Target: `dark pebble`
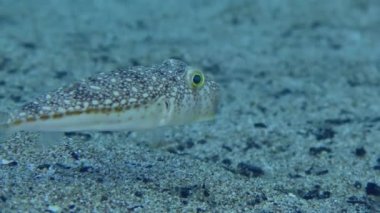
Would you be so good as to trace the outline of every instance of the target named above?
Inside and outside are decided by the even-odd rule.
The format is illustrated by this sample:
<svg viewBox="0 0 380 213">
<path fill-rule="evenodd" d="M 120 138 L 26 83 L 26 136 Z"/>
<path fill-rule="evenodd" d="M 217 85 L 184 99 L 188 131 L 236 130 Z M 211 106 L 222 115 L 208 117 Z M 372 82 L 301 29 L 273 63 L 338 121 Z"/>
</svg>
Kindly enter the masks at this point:
<svg viewBox="0 0 380 213">
<path fill-rule="evenodd" d="M 289 172 L 288 177 L 293 179 L 300 178 L 303 176 L 299 174 L 294 174 L 290 173 Z"/>
<path fill-rule="evenodd" d="M 368 204 L 367 200 L 364 198 L 359 198 L 355 196 L 352 196 L 348 198 L 346 202 L 352 204 L 361 204 L 365 205 L 369 207 Z"/>
<path fill-rule="evenodd" d="M 209 157 L 206 157 L 206 160 L 209 161 L 214 162 L 214 163 L 219 161 L 220 158 L 219 155 L 216 154 Z"/>
<path fill-rule="evenodd" d="M 326 124 L 337 125 L 341 125 L 349 123 L 353 122 L 352 121 L 352 119 L 326 119 L 325 122 Z"/>
<path fill-rule="evenodd" d="M 269 110 L 265 107 L 260 105 L 258 105 L 256 106 L 259 111 L 264 114 Z"/>
<path fill-rule="evenodd" d="M 79 160 L 80 158 L 79 154 L 75 152 L 71 152 L 70 154 L 73 159 L 75 160 Z"/>
<path fill-rule="evenodd" d="M 328 174 L 328 170 L 326 169 L 327 170 L 323 170 L 315 172 L 315 175 L 319 176 L 322 175 Z"/>
<path fill-rule="evenodd" d="M 101 202 L 106 201 L 108 200 L 108 196 L 106 195 L 102 195 L 100 199 L 100 201 L 103 201 Z"/>
<path fill-rule="evenodd" d="M 238 17 L 234 16 L 235 17 L 232 17 L 230 21 L 231 25 L 234 25 L 235 26 L 240 24 L 241 22 Z"/>
<path fill-rule="evenodd" d="M 359 147 L 361 148 L 356 148 L 355 151 L 355 155 L 358 157 L 363 157 L 366 153 L 366 149 L 365 151 L 364 147 Z"/>
<path fill-rule="evenodd" d="M 55 166 L 62 169 L 70 169 L 71 167 L 67 165 L 60 163 L 56 163 Z"/>
<path fill-rule="evenodd" d="M 331 192 L 327 191 L 320 191 L 320 187 L 319 185 L 315 185 L 313 189 L 306 192 L 301 192 L 300 194 L 302 198 L 306 200 L 315 199 L 326 199 L 330 197 L 331 196 Z"/>
<path fill-rule="evenodd" d="M 2 202 L 6 202 L 7 200 L 7 199 L 4 195 L 0 195 L 0 199 Z"/>
<path fill-rule="evenodd" d="M 36 49 L 36 44 L 32 42 L 21 42 L 20 45 L 26 49 L 32 50 Z"/>
<path fill-rule="evenodd" d="M 83 166 L 79 168 L 79 172 L 83 173 L 86 172 L 92 172 L 93 171 L 93 167 L 89 166 Z"/>
<path fill-rule="evenodd" d="M 233 151 L 232 150 L 232 148 L 226 145 L 222 145 L 223 146 L 221 147 L 229 152 Z"/>
<path fill-rule="evenodd" d="M 138 177 L 135 179 L 141 181 L 146 184 L 149 183 L 153 182 L 153 179 L 146 177 Z"/>
<path fill-rule="evenodd" d="M 186 141 L 186 147 L 188 148 L 192 148 L 194 145 L 194 143 L 192 139 L 190 139 Z"/>
<path fill-rule="evenodd" d="M 256 123 L 255 122 L 254 127 L 259 128 L 267 128 L 267 126 L 263 123 Z"/>
<path fill-rule="evenodd" d="M 227 159 L 223 159 L 222 162 L 224 164 L 228 166 L 232 164 L 232 161 L 230 159 L 226 158 Z"/>
<path fill-rule="evenodd" d="M 377 165 L 372 168 L 375 170 L 380 170 L 380 165 Z"/>
<path fill-rule="evenodd" d="M 142 20 L 138 20 L 137 19 L 136 24 L 137 29 L 143 30 L 148 28 L 147 27 L 146 23 Z"/>
<path fill-rule="evenodd" d="M 205 183 L 203 183 L 202 185 L 203 193 L 204 198 L 205 197 L 209 197 L 211 194 Z"/>
<path fill-rule="evenodd" d="M 62 79 L 68 75 L 67 71 L 59 71 L 55 72 L 55 73 L 54 77 L 57 79 Z"/>
<path fill-rule="evenodd" d="M 293 93 L 290 89 L 286 88 L 285 88 L 280 91 L 274 94 L 275 99 L 276 98 L 280 98 L 280 97 L 288 95 Z"/>
<path fill-rule="evenodd" d="M 107 55 L 101 54 L 103 55 L 97 55 L 99 56 L 92 57 L 92 61 L 96 63 L 100 62 L 103 63 L 107 63 L 113 60 L 112 59 L 112 58 Z"/>
<path fill-rule="evenodd" d="M 210 193 L 208 189 L 204 189 L 203 194 L 204 197 L 209 197 L 210 195 Z"/>
<path fill-rule="evenodd" d="M 42 170 L 45 169 L 49 169 L 51 165 L 49 164 L 40 164 L 42 165 L 38 165 L 37 168 L 38 169 Z"/>
<path fill-rule="evenodd" d="M 253 148 L 258 149 L 262 148 L 261 147 L 258 143 L 256 143 L 254 139 L 250 138 L 248 139 L 247 139 L 245 148 L 242 150 L 246 152 L 247 151 Z"/>
<path fill-rule="evenodd" d="M 133 66 L 137 66 L 141 65 L 140 61 L 137 60 L 139 59 L 135 59 L 134 58 L 130 59 L 130 64 Z"/>
<path fill-rule="evenodd" d="M 262 202 L 263 201 L 267 200 L 267 198 L 265 194 L 258 194 L 253 196 L 255 197 L 253 198 L 248 201 L 247 200 L 247 205 L 254 206 Z"/>
<path fill-rule="evenodd" d="M 0 71 L 5 70 L 5 67 L 11 62 L 10 58 L 4 57 L 0 55 Z"/>
<path fill-rule="evenodd" d="M 254 206 L 260 203 L 262 201 L 260 199 L 254 198 L 256 199 L 252 199 L 248 201 L 247 200 L 247 205 L 250 206 Z"/>
<path fill-rule="evenodd" d="M 168 150 L 167 151 L 170 153 L 174 154 L 178 154 L 177 150 L 175 148 L 171 147 L 170 147 L 166 149 Z"/>
<path fill-rule="evenodd" d="M 371 182 L 368 182 L 366 187 L 366 191 L 367 195 L 369 195 L 380 196 L 380 186 L 375 183 Z"/>
<path fill-rule="evenodd" d="M 142 209 L 145 207 L 142 205 L 134 205 L 136 206 L 128 207 L 127 210 L 129 210 L 125 212 L 135 212 L 135 209 Z"/>
<path fill-rule="evenodd" d="M 330 148 L 326 147 L 311 147 L 309 150 L 309 154 L 313 156 L 316 156 L 322 153 L 323 152 L 331 153 L 332 150 Z"/>
<path fill-rule="evenodd" d="M 373 123 L 377 123 L 380 122 L 380 117 L 376 117 L 368 119 L 369 121 Z"/>
<path fill-rule="evenodd" d="M 10 98 L 11 100 L 17 103 L 21 101 L 21 96 L 17 95 L 11 95 Z"/>
<path fill-rule="evenodd" d="M 324 128 L 320 128 L 314 133 L 316 140 L 320 140 L 331 139 L 335 136 L 336 132 L 331 128 L 330 127 L 326 127 Z"/>
<path fill-rule="evenodd" d="M 15 161 L 11 161 L 13 162 L 9 162 L 8 164 L 5 165 L 12 166 L 16 166 L 19 164 Z"/>
<path fill-rule="evenodd" d="M 199 140 L 197 143 L 200 144 L 206 144 L 208 142 L 204 139 Z"/>
<path fill-rule="evenodd" d="M 248 201 L 247 200 L 247 205 L 250 206 L 255 206 L 260 203 L 261 203 L 261 200 L 259 196 L 256 196 L 255 198 Z"/>
<path fill-rule="evenodd" d="M 192 192 L 192 189 L 195 187 L 190 186 L 188 187 L 178 187 L 178 192 L 180 197 L 183 198 L 187 198 L 191 196 Z"/>
<path fill-rule="evenodd" d="M 196 213 L 200 213 L 207 212 L 207 209 L 204 209 L 199 207 L 196 209 Z"/>
<path fill-rule="evenodd" d="M 263 175 L 264 173 L 263 169 L 254 165 L 253 165 L 246 163 L 245 163 L 242 162 L 237 165 L 237 172 L 242 175 L 249 177 L 257 177 Z"/>
<path fill-rule="evenodd" d="M 141 197 L 143 197 L 143 193 L 141 191 L 137 191 L 133 194 L 137 197 L 143 198 Z"/>
<path fill-rule="evenodd" d="M 14 74 L 18 72 L 19 70 L 15 68 L 10 68 L 12 69 L 8 69 L 7 72 L 9 74 Z"/>
<path fill-rule="evenodd" d="M 24 91 L 25 89 L 23 85 L 19 85 L 14 87 L 16 88 L 16 89 L 20 91 Z"/>
<path fill-rule="evenodd" d="M 186 150 L 185 149 L 185 146 L 181 144 L 177 146 L 176 149 L 181 152 L 182 151 Z"/>
<path fill-rule="evenodd" d="M 355 181 L 354 186 L 356 189 L 361 189 L 362 185 L 359 181 Z"/>
<path fill-rule="evenodd" d="M 330 45 L 329 43 L 331 49 L 336 50 L 338 50 L 342 48 L 342 45 L 338 43 L 330 41 Z"/>
</svg>

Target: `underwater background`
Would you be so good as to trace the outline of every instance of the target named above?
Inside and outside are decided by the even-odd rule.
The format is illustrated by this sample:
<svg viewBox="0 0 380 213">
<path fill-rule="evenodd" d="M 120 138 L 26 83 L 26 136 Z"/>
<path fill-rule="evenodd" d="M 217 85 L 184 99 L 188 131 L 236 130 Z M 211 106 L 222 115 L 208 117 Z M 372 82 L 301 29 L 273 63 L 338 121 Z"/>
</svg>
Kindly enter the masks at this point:
<svg viewBox="0 0 380 213">
<path fill-rule="evenodd" d="M 37 143 L 38 133 L 19 132 L 0 142 L 0 212 L 266 212 L 380 212 L 380 1 L 374 0 L 270 0 L 214 0 L 210 1 L 146 0 L 65 0 L 32 0 L 26 1 L 0 0 L 0 111 L 9 111 L 42 94 L 92 75 L 125 66 L 157 64 L 168 58 L 177 58 L 200 67 L 217 81 L 221 88 L 221 102 L 220 111 L 215 121 L 135 132 L 68 133 L 61 142 Z"/>
</svg>

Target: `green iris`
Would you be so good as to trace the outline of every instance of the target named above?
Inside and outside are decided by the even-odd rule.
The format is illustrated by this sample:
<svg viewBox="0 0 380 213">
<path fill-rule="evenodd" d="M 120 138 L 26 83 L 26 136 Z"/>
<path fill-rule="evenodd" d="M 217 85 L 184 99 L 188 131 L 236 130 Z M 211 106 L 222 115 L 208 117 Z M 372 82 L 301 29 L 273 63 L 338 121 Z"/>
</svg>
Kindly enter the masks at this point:
<svg viewBox="0 0 380 213">
<path fill-rule="evenodd" d="M 200 70 L 194 70 L 191 76 L 192 86 L 195 88 L 199 88 L 203 86 L 205 82 L 205 78 L 203 74 Z"/>
</svg>

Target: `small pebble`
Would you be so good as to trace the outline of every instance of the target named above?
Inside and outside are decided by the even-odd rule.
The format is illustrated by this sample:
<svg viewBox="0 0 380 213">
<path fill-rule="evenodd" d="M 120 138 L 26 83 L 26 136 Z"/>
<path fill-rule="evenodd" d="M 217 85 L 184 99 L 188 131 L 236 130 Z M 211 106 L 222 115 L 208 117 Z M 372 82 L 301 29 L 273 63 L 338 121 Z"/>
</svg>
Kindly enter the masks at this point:
<svg viewBox="0 0 380 213">
<path fill-rule="evenodd" d="M 317 130 L 314 134 L 317 141 L 321 140 L 330 139 L 334 138 L 334 137 L 336 133 L 332 128 L 326 127 L 325 128 L 321 128 Z"/>
<path fill-rule="evenodd" d="M 15 161 L 11 160 L 2 159 L 0 162 L 1 165 L 13 166 L 17 166 L 19 164 Z"/>
<path fill-rule="evenodd" d="M 354 186 L 356 189 L 360 189 L 362 186 L 362 185 L 359 181 L 355 181 Z"/>
<path fill-rule="evenodd" d="M 331 153 L 332 150 L 330 148 L 321 146 L 322 147 L 311 147 L 309 150 L 309 154 L 313 156 L 316 156 L 322 153 L 322 152 Z"/>
<path fill-rule="evenodd" d="M 230 159 L 226 158 L 227 159 L 223 159 L 222 162 L 223 164 L 228 166 L 232 164 L 232 161 Z"/>
<path fill-rule="evenodd" d="M 314 199 L 326 199 L 330 197 L 331 196 L 331 192 L 327 191 L 321 191 L 321 189 L 319 185 L 315 185 L 312 189 L 305 192 L 304 191 L 300 191 L 299 193 L 303 199 L 307 200 Z"/>
<path fill-rule="evenodd" d="M 264 171 L 259 167 L 249 164 L 241 162 L 237 166 L 237 172 L 242 175 L 249 177 L 256 177 L 260 176 L 264 174 Z"/>
<path fill-rule="evenodd" d="M 200 144 L 206 144 L 208 142 L 204 139 L 199 140 L 197 143 Z"/>
<path fill-rule="evenodd" d="M 60 209 L 62 208 L 56 205 L 52 205 L 48 206 L 48 207 L 47 211 L 54 213 L 59 212 L 61 212 L 62 209 Z"/>
<path fill-rule="evenodd" d="M 363 157 L 366 153 L 366 149 L 365 151 L 364 147 L 359 147 L 361 148 L 356 148 L 355 151 L 355 155 L 358 157 Z"/>
<path fill-rule="evenodd" d="M 180 197 L 183 198 L 189 198 L 193 193 L 193 189 L 195 189 L 195 186 L 186 186 L 184 187 L 176 187 L 176 188 L 178 191 Z"/>
<path fill-rule="evenodd" d="M 254 127 L 259 128 L 267 128 L 267 126 L 263 123 L 256 123 L 255 122 Z"/>
</svg>

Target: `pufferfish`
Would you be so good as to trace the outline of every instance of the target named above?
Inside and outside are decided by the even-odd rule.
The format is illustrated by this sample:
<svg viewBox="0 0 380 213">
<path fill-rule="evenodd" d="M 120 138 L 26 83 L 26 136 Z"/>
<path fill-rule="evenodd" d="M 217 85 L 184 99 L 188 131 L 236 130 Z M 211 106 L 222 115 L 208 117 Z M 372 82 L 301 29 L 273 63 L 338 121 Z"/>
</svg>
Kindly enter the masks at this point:
<svg viewBox="0 0 380 213">
<path fill-rule="evenodd" d="M 117 70 L 107 73 L 101 73 L 39 97 L 33 101 L 25 104 L 18 111 L 9 114 L 8 118 L 0 124 L 1 132 L 33 131 L 44 132 L 107 131 L 139 130 L 164 126 L 185 124 L 194 121 L 201 121 L 213 119 L 218 107 L 219 88 L 216 82 L 208 79 L 200 69 L 188 65 L 182 61 L 174 59 L 168 59 L 159 64 L 148 67 L 138 66 Z"/>
</svg>

